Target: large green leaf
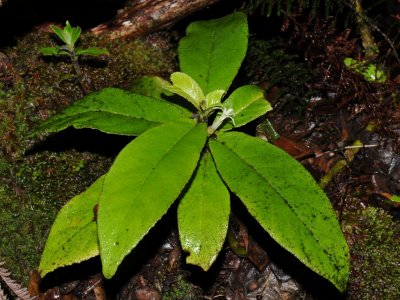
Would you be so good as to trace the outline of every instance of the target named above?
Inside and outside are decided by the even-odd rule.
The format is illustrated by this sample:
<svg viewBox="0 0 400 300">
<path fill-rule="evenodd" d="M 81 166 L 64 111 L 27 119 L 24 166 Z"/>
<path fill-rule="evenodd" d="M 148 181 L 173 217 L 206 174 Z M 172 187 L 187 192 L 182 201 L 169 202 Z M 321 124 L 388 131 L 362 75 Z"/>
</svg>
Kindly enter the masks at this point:
<svg viewBox="0 0 400 300">
<path fill-rule="evenodd" d="M 187 258 L 187 263 L 198 265 L 207 271 L 215 260 L 223 245 L 226 235 L 228 226 L 230 210 L 230 196 L 228 191 L 217 172 L 215 165 L 209 152 L 205 152 L 201 160 L 199 166 L 188 190 L 181 201 L 178 208 L 178 223 L 180 239 L 183 249 L 191 254 Z"/>
<path fill-rule="evenodd" d="M 52 117 L 36 129 L 34 133 L 43 131 L 56 132 L 60 131 L 70 126 L 77 128 L 88 128 L 97 129 L 106 133 L 125 135 L 138 135 L 149 129 L 162 123 L 183 119 L 190 119 L 191 113 L 183 108 L 163 100 L 128 92 L 117 88 L 107 88 L 98 92 L 90 94 L 76 102 L 61 113 Z"/>
<path fill-rule="evenodd" d="M 223 130 L 227 130 L 233 127 L 240 127 L 256 119 L 272 109 L 270 103 L 265 99 L 263 91 L 259 87 L 252 85 L 247 85 L 238 88 L 224 101 L 223 106 L 228 109 L 231 108 L 234 112 L 234 118 L 235 124 L 233 125 L 232 121 L 227 122 L 223 127 Z"/>
<path fill-rule="evenodd" d="M 43 277 L 48 273 L 60 267 L 74 264 L 88 259 L 98 255 L 99 251 L 97 232 L 97 226 L 94 220 L 95 217 L 94 208 L 98 202 L 103 185 L 105 175 L 102 176 L 84 192 L 70 200 L 60 211 L 52 227 L 44 249 L 39 268 L 40 275 Z"/>
<path fill-rule="evenodd" d="M 179 45 L 179 58 L 181 71 L 191 76 L 200 86 L 204 94 L 217 90 L 223 90 L 227 91 L 237 73 L 246 53 L 248 37 L 248 28 L 246 16 L 243 13 L 237 12 L 222 18 L 205 21 L 199 21 L 190 24 L 187 29 L 187 36 L 181 39 Z"/>
<path fill-rule="evenodd" d="M 107 279 L 112 277 L 125 256 L 131 251 L 165 213 L 179 195 L 191 176 L 197 165 L 201 152 L 206 140 L 206 128 L 205 124 L 194 125 L 194 120 L 192 124 L 177 122 L 167 123 L 151 129 L 144 133 L 129 144 L 120 152 L 106 177 L 99 205 L 98 222 L 98 230 L 103 273 Z"/>
<path fill-rule="evenodd" d="M 276 241 L 293 254 L 308 267 L 330 281 L 341 291 L 345 290 L 349 272 L 349 254 L 347 245 L 329 200 L 324 193 L 303 166 L 285 152 L 278 148 L 259 139 L 237 132 L 220 133 L 217 140 L 210 140 L 211 152 L 214 158 L 217 168 L 223 179 L 229 187 L 243 202 L 250 213 L 259 223 Z"/>
</svg>

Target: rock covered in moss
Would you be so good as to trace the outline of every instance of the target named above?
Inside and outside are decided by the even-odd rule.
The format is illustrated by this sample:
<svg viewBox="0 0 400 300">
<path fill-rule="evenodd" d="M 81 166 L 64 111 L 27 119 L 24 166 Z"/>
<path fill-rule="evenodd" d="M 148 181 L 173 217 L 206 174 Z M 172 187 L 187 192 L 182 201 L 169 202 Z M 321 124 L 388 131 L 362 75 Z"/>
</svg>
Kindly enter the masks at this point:
<svg viewBox="0 0 400 300">
<path fill-rule="evenodd" d="M 400 224 L 399 220 L 394 220 L 388 213 L 383 210 L 368 206 L 365 210 L 345 213 L 344 218 L 343 227 L 346 234 L 351 251 L 351 272 L 347 295 L 346 299 L 351 300 L 378 299 L 395 300 L 399 298 L 400 284 L 400 258 L 399 254 L 400 244 Z"/>
</svg>

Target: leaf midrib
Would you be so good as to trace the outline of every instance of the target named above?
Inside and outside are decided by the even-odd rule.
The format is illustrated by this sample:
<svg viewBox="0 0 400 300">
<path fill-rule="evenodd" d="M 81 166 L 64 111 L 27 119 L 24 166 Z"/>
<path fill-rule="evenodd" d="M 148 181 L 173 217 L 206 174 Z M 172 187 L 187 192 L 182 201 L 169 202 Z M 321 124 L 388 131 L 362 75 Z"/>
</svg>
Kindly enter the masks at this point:
<svg viewBox="0 0 400 300">
<path fill-rule="evenodd" d="M 292 212 L 298 219 L 301 223 L 307 230 L 307 231 L 311 233 L 311 235 L 317 244 L 319 245 L 319 241 L 315 236 L 313 232 L 304 222 L 302 218 L 298 215 L 290 204 L 278 190 L 272 185 L 270 181 L 266 178 L 256 169 L 244 159 L 240 156 L 224 143 L 223 145 L 221 142 L 217 141 L 218 142 L 228 149 L 234 155 L 244 162 L 251 170 L 253 170 L 256 175 L 266 181 L 269 186 L 290 209 Z"/>
<path fill-rule="evenodd" d="M 140 194 L 147 182 L 152 176 L 151 175 L 157 170 L 157 166 L 159 166 L 162 161 L 170 154 L 172 149 L 182 142 L 182 140 L 196 127 L 191 127 L 183 136 L 172 145 L 171 146 L 165 154 L 158 160 L 156 164 L 144 179 L 141 184 L 140 189 L 137 189 L 135 194 L 130 202 L 129 209 L 127 209 L 124 218 L 124 223 L 126 223 L 126 221 L 129 217 L 129 211 L 131 211 L 135 206 L 135 201 Z M 154 225 L 154 223 L 147 231 L 142 234 L 136 244 L 132 245 L 131 249 L 133 249 L 137 244 L 146 234 Z M 120 237 L 120 235 L 118 235 L 118 240 Z"/>
</svg>

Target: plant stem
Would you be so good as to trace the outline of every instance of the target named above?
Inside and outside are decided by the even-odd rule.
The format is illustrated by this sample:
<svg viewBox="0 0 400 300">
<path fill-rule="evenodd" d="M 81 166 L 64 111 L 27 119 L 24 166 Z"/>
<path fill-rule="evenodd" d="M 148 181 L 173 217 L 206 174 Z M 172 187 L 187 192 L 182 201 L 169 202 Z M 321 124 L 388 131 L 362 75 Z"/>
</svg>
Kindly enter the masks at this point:
<svg viewBox="0 0 400 300">
<path fill-rule="evenodd" d="M 78 59 L 73 51 L 69 53 L 70 54 L 72 65 L 76 74 L 77 75 L 80 86 L 85 95 L 89 93 L 92 88 L 90 83 L 82 71 L 79 65 Z"/>
</svg>

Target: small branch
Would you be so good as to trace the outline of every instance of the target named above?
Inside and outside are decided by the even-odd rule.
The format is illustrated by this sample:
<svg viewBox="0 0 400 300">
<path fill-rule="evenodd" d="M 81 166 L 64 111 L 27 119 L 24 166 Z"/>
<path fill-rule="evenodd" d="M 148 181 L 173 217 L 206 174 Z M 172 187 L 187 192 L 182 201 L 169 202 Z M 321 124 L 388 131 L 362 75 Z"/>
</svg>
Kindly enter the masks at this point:
<svg viewBox="0 0 400 300">
<path fill-rule="evenodd" d="M 365 148 L 365 146 L 360 140 L 356 140 L 352 145 L 345 148 L 346 150 L 344 154 L 345 158 L 340 160 L 336 162 L 330 170 L 320 179 L 319 184 L 321 188 L 325 188 L 328 183 L 347 166 L 351 162 L 352 162 L 355 156 L 360 149 Z M 370 147 L 374 147 L 378 145 L 370 145 Z"/>
<path fill-rule="evenodd" d="M 78 58 L 73 54 L 75 53 L 71 53 L 71 62 L 78 79 L 80 86 L 84 94 L 87 95 L 90 91 L 90 89 L 93 90 L 93 89 L 88 81 L 86 77 L 82 71 L 79 65 Z M 90 88 L 88 88 L 89 85 Z"/>
<path fill-rule="evenodd" d="M 397 49 L 394 44 L 392 40 L 376 25 L 373 23 L 371 21 L 365 14 L 360 14 L 352 4 L 346 1 L 342 0 L 344 4 L 352 10 L 353 10 L 356 15 L 357 21 L 358 22 L 363 22 L 380 34 L 383 38 L 389 45 L 396 60 L 400 63 L 400 58 L 398 54 Z"/>
</svg>

